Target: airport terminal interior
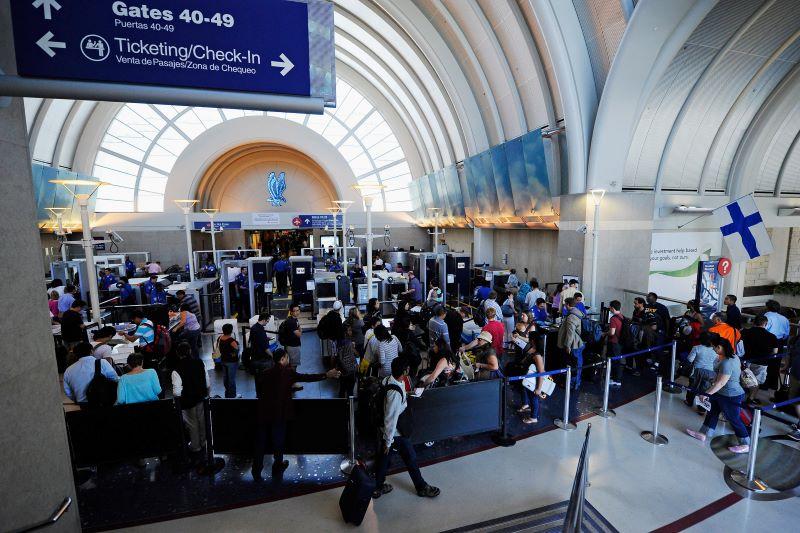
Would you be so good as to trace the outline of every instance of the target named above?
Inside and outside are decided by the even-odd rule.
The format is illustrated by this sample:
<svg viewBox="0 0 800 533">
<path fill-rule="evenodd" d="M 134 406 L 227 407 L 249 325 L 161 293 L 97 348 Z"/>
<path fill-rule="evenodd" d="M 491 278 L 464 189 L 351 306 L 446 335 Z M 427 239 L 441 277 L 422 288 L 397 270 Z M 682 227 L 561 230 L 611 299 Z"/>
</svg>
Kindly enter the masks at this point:
<svg viewBox="0 0 800 533">
<path fill-rule="evenodd" d="M 800 0 L 93 0 L 0 0 L 0 270 L 0 339 L 0 531 L 262 532 L 317 531 L 563 531 L 567 532 L 792 531 L 800 521 L 800 179 Z"/>
</svg>

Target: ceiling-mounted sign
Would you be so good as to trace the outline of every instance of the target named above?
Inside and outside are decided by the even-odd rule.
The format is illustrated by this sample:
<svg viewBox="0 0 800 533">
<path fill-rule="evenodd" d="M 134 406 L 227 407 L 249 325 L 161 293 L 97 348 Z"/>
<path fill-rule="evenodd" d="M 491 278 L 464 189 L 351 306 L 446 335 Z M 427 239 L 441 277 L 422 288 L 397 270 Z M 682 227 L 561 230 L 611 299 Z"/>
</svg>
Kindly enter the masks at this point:
<svg viewBox="0 0 800 533">
<path fill-rule="evenodd" d="M 332 229 L 334 221 L 332 214 L 317 214 L 315 215 L 299 215 L 293 219 L 293 225 L 300 228 L 324 228 L 327 226 Z M 342 216 L 337 214 L 336 219 L 337 228 L 341 228 L 342 222 Z"/>
<path fill-rule="evenodd" d="M 219 232 L 220 231 L 237 229 L 241 229 L 242 225 L 241 221 L 214 221 L 215 230 Z M 209 231 L 211 228 L 211 221 L 202 222 L 204 221 L 195 221 L 193 224 L 193 230 L 204 230 Z"/>
<path fill-rule="evenodd" d="M 215 0 L 157 0 L 147 3 L 118 0 L 63 1 L 47 0 L 10 0 L 18 75 L 24 77 L 220 90 L 251 93 L 323 97 L 327 102 L 336 98 L 328 82 L 319 82 L 318 72 L 333 50 L 332 11 L 330 15 L 330 32 L 318 30 L 327 24 L 329 5 L 313 0 L 307 3 L 290 0 L 242 0 L 226 2 Z M 327 74 L 332 74 L 332 63 Z"/>
<path fill-rule="evenodd" d="M 257 226 L 276 226 L 280 224 L 280 217 L 279 213 L 252 213 L 252 225 Z"/>
</svg>

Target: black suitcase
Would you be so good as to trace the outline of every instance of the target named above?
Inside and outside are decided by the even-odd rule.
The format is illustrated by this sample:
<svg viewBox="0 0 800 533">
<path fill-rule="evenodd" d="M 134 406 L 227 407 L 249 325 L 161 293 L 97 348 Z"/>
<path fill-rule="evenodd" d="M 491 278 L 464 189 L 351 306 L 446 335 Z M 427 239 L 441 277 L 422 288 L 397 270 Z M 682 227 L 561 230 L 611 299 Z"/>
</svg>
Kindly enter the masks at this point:
<svg viewBox="0 0 800 533">
<path fill-rule="evenodd" d="M 339 501 L 339 505 L 345 522 L 353 524 L 357 526 L 361 524 L 368 508 L 375 488 L 375 481 L 369 474 L 362 463 L 357 463 L 354 467 L 346 484 Z"/>
</svg>

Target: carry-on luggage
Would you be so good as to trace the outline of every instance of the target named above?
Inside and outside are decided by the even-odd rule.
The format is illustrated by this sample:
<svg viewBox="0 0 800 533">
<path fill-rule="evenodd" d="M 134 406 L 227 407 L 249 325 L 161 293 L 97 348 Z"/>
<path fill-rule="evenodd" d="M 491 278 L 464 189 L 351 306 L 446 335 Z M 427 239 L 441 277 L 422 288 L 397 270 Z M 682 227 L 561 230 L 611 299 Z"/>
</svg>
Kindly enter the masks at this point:
<svg viewBox="0 0 800 533">
<path fill-rule="evenodd" d="M 375 481 L 369 474 L 362 463 L 358 462 L 354 467 L 340 497 L 339 504 L 344 522 L 353 524 L 357 526 L 361 524 L 371 501 L 373 493 L 375 489 Z"/>
</svg>

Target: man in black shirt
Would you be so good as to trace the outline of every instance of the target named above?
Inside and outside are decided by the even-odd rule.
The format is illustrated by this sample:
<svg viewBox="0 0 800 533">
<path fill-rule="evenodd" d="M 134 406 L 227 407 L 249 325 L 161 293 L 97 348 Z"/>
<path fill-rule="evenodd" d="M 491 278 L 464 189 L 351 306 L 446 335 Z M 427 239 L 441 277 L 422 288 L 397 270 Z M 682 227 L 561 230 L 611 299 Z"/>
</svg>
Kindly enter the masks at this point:
<svg viewBox="0 0 800 533">
<path fill-rule="evenodd" d="M 177 347 L 178 363 L 171 375 L 174 396 L 180 399 L 180 405 L 184 422 L 188 430 L 193 461 L 197 464 L 202 464 L 204 458 L 203 451 L 206 445 L 204 399 L 210 395 L 210 382 L 204 364 L 201 360 L 191 358 L 191 346 L 185 342 L 181 342 Z"/>
<path fill-rule="evenodd" d="M 74 301 L 69 309 L 62 314 L 61 321 L 61 338 L 67 348 L 70 352 L 74 346 L 80 342 L 88 342 L 83 321 L 82 309 L 86 306 L 86 302 L 79 299 Z"/>
<path fill-rule="evenodd" d="M 742 326 L 741 312 L 737 305 L 736 306 L 737 296 L 729 294 L 725 297 L 723 302 L 726 306 L 726 314 L 727 318 L 726 323 L 732 327 L 741 330 Z"/>
<path fill-rule="evenodd" d="M 658 322 L 657 326 L 658 332 L 658 344 L 662 343 L 666 338 L 670 324 L 670 315 L 668 309 L 658 301 L 658 295 L 653 292 L 648 293 L 646 300 L 645 314 L 654 314 L 656 317 Z"/>
<path fill-rule="evenodd" d="M 279 329 L 279 341 L 285 349 L 290 361 L 290 366 L 295 368 L 299 366 L 301 362 L 301 339 L 302 331 L 298 319 L 300 312 L 300 305 L 292 304 L 289 309 L 289 313 L 287 318 Z"/>
<path fill-rule="evenodd" d="M 462 344 L 461 336 L 462 336 L 464 326 L 464 322 L 469 316 L 469 308 L 462 306 L 457 309 L 453 308 L 449 308 L 444 319 L 448 329 L 448 334 L 450 341 L 450 346 L 453 353 L 456 353 Z"/>
<path fill-rule="evenodd" d="M 260 313 L 258 320 L 250 329 L 251 366 L 250 371 L 254 372 L 267 369 L 271 366 L 272 358 L 272 353 L 270 350 L 270 339 L 267 334 L 265 327 L 270 318 L 270 313 Z"/>
<path fill-rule="evenodd" d="M 744 361 L 757 360 L 755 363 L 749 363 L 749 367 L 755 376 L 760 386 L 766 381 L 768 360 L 764 360 L 764 358 L 778 353 L 779 345 L 778 339 L 771 332 L 767 331 L 768 318 L 763 315 L 759 315 L 754 321 L 754 326 L 750 328 L 743 330 L 741 335 L 744 346 L 745 354 Z M 749 402 L 758 403 L 755 397 L 758 387 L 747 390 L 747 398 Z"/>
</svg>

